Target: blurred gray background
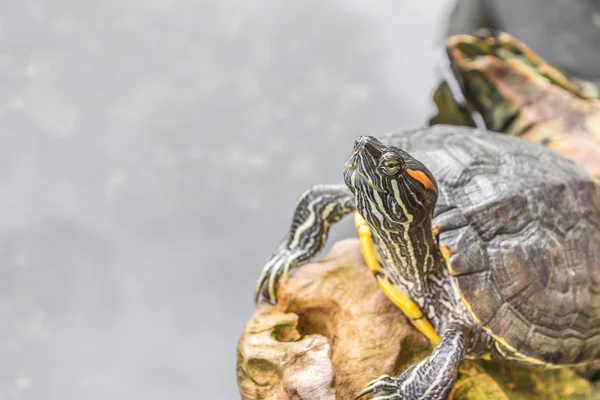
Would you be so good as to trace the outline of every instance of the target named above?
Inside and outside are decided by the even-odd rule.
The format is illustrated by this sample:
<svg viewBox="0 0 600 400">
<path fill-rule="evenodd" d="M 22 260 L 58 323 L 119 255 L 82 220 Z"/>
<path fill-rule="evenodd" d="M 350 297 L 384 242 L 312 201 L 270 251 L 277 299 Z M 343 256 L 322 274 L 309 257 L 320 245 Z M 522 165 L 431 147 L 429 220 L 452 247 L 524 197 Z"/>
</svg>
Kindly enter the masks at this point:
<svg viewBox="0 0 600 400">
<path fill-rule="evenodd" d="M 399 1 L 337 0 L 327 1 L 223 0 L 215 1 L 169 0 L 3 0 L 0 5 L 0 365 L 0 399 L 239 399 L 235 378 L 236 343 L 253 307 L 254 284 L 266 259 L 287 229 L 296 197 L 313 183 L 340 181 L 342 163 L 357 135 L 423 125 L 433 109 L 430 96 L 436 82 L 435 65 L 451 2 L 443 0 Z M 353 233 L 349 222 L 333 231 L 333 240 Z"/>
<path fill-rule="evenodd" d="M 253 309 L 253 290 L 264 262 L 288 226 L 296 197 L 312 183 L 340 181 L 342 165 L 355 138 L 363 132 L 381 133 L 395 128 L 423 125 L 430 110 L 429 97 L 434 84 L 434 50 L 448 3 L 442 0 L 412 2 L 391 0 L 372 5 L 370 1 L 180 0 L 6 0 L 0 3 L 0 377 L 0 399 L 239 399 L 235 378 L 236 342 Z M 347 234 L 340 227 L 336 237 Z"/>
</svg>

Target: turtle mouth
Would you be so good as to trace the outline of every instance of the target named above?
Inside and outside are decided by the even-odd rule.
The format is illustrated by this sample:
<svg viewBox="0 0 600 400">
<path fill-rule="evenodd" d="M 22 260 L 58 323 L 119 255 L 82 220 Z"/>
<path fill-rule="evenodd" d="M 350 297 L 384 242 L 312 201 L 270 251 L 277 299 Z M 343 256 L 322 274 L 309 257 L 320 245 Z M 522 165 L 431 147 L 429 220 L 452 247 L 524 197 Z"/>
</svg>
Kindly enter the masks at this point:
<svg viewBox="0 0 600 400">
<path fill-rule="evenodd" d="M 344 178 L 345 182 L 350 188 L 355 190 L 360 189 L 357 184 L 357 178 L 359 179 L 374 190 L 380 193 L 384 193 L 385 191 L 375 185 L 365 174 L 360 171 L 358 157 L 353 157 L 345 163 L 344 168 Z"/>
</svg>

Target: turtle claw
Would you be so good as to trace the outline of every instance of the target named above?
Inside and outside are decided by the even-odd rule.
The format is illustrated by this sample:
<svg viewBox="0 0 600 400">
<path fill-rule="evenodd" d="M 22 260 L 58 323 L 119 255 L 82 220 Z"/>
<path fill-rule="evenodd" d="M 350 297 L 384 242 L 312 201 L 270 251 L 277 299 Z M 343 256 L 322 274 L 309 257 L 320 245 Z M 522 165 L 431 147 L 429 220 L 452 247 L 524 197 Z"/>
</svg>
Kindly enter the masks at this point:
<svg viewBox="0 0 600 400">
<path fill-rule="evenodd" d="M 269 300 L 274 303 L 278 302 L 277 301 L 276 294 L 276 284 L 278 279 L 278 275 L 280 274 L 279 262 L 271 269 L 271 272 L 269 278 L 268 286 Z"/>
<path fill-rule="evenodd" d="M 276 289 L 281 277 L 284 276 L 284 282 L 286 282 L 289 275 L 290 268 L 295 265 L 296 256 L 288 249 L 284 246 L 281 246 L 272 256 L 263 269 L 257 283 L 254 298 L 255 303 L 258 304 L 261 294 L 272 304 L 277 303 Z"/>
<path fill-rule="evenodd" d="M 354 400 L 357 400 L 366 395 L 374 392 L 374 388 L 373 385 L 377 380 L 377 379 L 368 383 L 366 387 L 354 397 Z"/>
<path fill-rule="evenodd" d="M 368 383 L 367 386 L 354 398 L 357 400 L 368 394 L 375 394 L 370 400 L 402 400 L 403 398 L 399 391 L 398 382 L 398 378 L 392 377 L 388 375 L 382 375 L 382 376 Z"/>
<path fill-rule="evenodd" d="M 267 278 L 266 270 L 264 268 L 259 278 L 255 289 L 254 300 L 255 304 L 258 304 L 262 289 L 264 283 Z"/>
</svg>

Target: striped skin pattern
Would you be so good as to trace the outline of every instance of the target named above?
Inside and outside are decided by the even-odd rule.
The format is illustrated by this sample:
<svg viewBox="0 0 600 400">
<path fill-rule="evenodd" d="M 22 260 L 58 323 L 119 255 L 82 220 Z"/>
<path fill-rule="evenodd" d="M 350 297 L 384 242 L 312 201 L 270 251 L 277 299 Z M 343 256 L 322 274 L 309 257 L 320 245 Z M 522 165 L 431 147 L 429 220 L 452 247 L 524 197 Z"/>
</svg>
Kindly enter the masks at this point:
<svg viewBox="0 0 600 400">
<path fill-rule="evenodd" d="M 383 393 L 374 398 L 381 399 L 446 399 L 452 388 L 452 385 L 458 372 L 458 368 L 465 352 L 465 345 L 462 332 L 454 330 L 447 330 L 440 343 L 434 350 L 431 356 L 410 367 L 398 378 L 385 375 L 370 382 L 364 390 L 359 393 L 357 398 L 369 393 Z M 430 385 L 423 385 L 422 382 L 428 382 Z"/>
<path fill-rule="evenodd" d="M 472 356 L 487 354 L 492 343 L 490 336 L 477 325 L 462 303 L 455 281 L 450 277 L 434 235 L 432 221 L 439 190 L 436 180 L 426 167 L 406 152 L 391 146 L 386 146 L 371 136 L 363 136 L 356 141 L 353 153 L 345 165 L 344 180 L 354 195 L 358 211 L 369 224 L 375 234 L 377 246 L 386 262 L 385 270 L 391 282 L 403 288 L 429 317 L 437 331 L 441 333 L 441 339 L 433 354 L 410 368 L 398 377 L 383 376 L 371 382 L 357 397 L 374 392 L 376 400 L 391 399 L 445 399 L 450 391 L 462 360 L 467 352 Z"/>
<path fill-rule="evenodd" d="M 356 141 L 353 154 L 345 165 L 344 180 L 354 195 L 358 211 L 369 224 L 374 233 L 374 240 L 381 255 L 380 259 L 386 263 L 383 269 L 391 283 L 398 286 L 413 299 L 429 318 L 438 332 L 443 331 L 451 324 L 457 321 L 472 325 L 472 320 L 467 316 L 458 291 L 452 280 L 448 279 L 448 271 L 443 266 L 445 262 L 440 252 L 432 228 L 432 214 L 436 203 L 438 190 L 436 180 L 423 165 L 404 151 L 385 146 L 372 137 L 364 136 Z M 391 175 L 385 172 L 389 160 L 400 161 L 399 170 Z M 379 174 L 369 173 L 376 170 L 382 170 Z M 399 174 L 404 178 L 395 179 Z M 418 170 L 422 175 L 414 174 Z"/>
<path fill-rule="evenodd" d="M 345 167 L 344 178 L 348 188 L 332 185 L 328 196 L 321 195 L 324 204 L 312 206 L 316 213 L 332 207 L 331 202 L 345 200 L 337 219 L 355 207 L 371 227 L 386 277 L 410 296 L 433 324 L 442 339 L 432 355 L 397 377 L 382 377 L 372 382 L 362 394 L 373 392 L 376 399 L 446 399 L 463 357 L 479 357 L 487 354 L 550 366 L 588 363 L 600 358 L 600 184 L 570 162 L 539 145 L 519 139 L 463 127 L 437 126 L 428 129 L 397 133 L 381 138 L 385 145 L 371 137 L 360 137 Z M 316 254 L 324 242 L 329 227 L 305 222 L 320 220 L 297 207 L 298 220 L 281 247 L 305 262 Z M 269 262 L 259 282 L 259 290 L 271 276 L 276 280 L 285 270 L 285 264 L 273 271 L 273 263 Z M 438 246 L 445 246 L 453 251 L 447 266 Z M 309 244 L 305 249 L 289 245 L 293 242 Z M 301 240 L 299 236 L 318 237 L 323 240 Z M 440 235 L 436 238 L 432 231 L 432 223 Z"/>
<path fill-rule="evenodd" d="M 259 278 L 255 295 L 255 303 L 259 298 L 263 284 L 267 283 L 267 298 L 272 302 L 276 302 L 276 284 L 279 278 L 283 276 L 287 280 L 290 269 L 307 263 L 321 251 L 325 244 L 330 227 L 346 215 L 355 210 L 354 199 L 345 185 L 317 185 L 303 193 L 297 201 L 290 230 L 274 252 L 265 266 Z"/>
<path fill-rule="evenodd" d="M 449 271 L 458 287 L 461 299 L 473 317 L 497 342 L 493 350 L 506 358 L 514 358 L 533 363 L 556 365 L 581 364 L 600 359 L 600 183 L 570 161 L 539 145 L 525 140 L 470 129 L 458 130 L 447 127 L 439 127 L 426 132 L 414 131 L 381 139 L 388 143 L 402 148 L 424 163 L 436 178 L 440 188 L 433 221 L 439 228 L 439 244 L 457 251 L 450 258 Z"/>
</svg>

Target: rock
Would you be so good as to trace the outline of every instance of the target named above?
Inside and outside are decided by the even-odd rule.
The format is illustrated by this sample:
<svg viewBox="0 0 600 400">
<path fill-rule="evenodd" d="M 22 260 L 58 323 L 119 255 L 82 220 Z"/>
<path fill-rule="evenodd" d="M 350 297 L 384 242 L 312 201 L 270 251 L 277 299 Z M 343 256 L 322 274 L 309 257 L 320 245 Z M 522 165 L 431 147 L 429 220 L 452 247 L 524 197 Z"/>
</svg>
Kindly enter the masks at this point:
<svg viewBox="0 0 600 400">
<path fill-rule="evenodd" d="M 333 367 L 330 357 L 331 353 L 328 339 L 318 334 L 301 336 L 298 330 L 298 315 L 289 313 L 268 312 L 264 313 L 258 312 L 248 324 L 240 343 L 238 370 L 238 380 L 243 399 L 335 399 L 333 387 Z"/>
<path fill-rule="evenodd" d="M 238 346 L 238 382 L 243 399 L 312 399 L 328 398 L 330 389 L 332 398 L 350 398 L 364 388 L 369 381 L 385 373 L 398 373 L 427 354 L 430 348 L 428 341 L 414 329 L 403 314 L 378 288 L 364 261 L 358 240 L 346 240 L 337 243 L 323 261 L 303 266 L 292 275 L 287 283 L 279 286 L 277 294 L 279 301 L 275 306 L 262 302 L 247 325 Z M 309 379 L 290 381 L 286 380 L 290 367 L 295 371 L 305 369 Z M 325 393 L 324 397 L 303 396 L 299 393 L 307 392 L 309 387 L 317 387 Z M 309 359 L 317 360 L 315 364 L 310 364 Z"/>
<path fill-rule="evenodd" d="M 280 285 L 277 292 L 279 302 L 275 305 L 261 303 L 245 328 L 238 345 L 237 377 L 241 396 L 244 400 L 272 399 L 295 400 L 336 399 L 351 399 L 373 379 L 383 374 L 396 375 L 429 354 L 432 348 L 425 337 L 413 327 L 402 313 L 379 288 L 364 262 L 358 239 L 350 239 L 336 243 L 331 251 L 322 261 L 306 265 L 298 269 L 285 284 Z M 464 361 L 452 395 L 453 400 L 552 398 L 586 399 L 591 397 L 590 384 L 569 369 L 549 370 L 501 361 Z"/>
</svg>

